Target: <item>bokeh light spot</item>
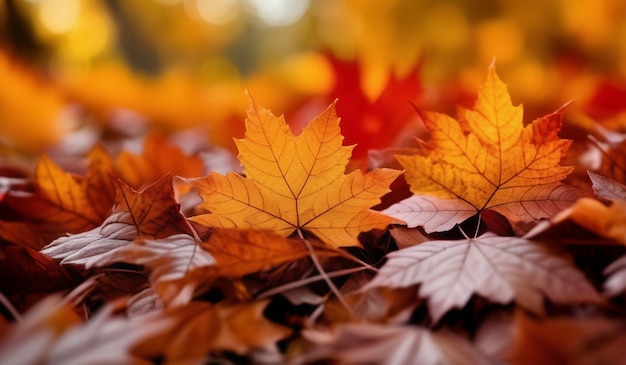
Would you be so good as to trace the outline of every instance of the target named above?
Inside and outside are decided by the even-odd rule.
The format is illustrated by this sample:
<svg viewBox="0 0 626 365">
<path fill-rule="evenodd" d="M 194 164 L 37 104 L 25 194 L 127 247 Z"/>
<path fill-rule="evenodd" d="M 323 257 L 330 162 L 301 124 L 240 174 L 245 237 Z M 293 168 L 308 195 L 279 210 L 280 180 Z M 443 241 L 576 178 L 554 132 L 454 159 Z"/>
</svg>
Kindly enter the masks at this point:
<svg viewBox="0 0 626 365">
<path fill-rule="evenodd" d="M 197 11 L 200 17 L 207 22 L 216 25 L 226 24 L 234 20 L 240 14 L 240 4 L 239 0 L 197 0 L 196 3 Z"/>
<path fill-rule="evenodd" d="M 41 22 L 45 29 L 50 32 L 56 34 L 60 34 L 65 33 L 72 29 L 76 23 L 78 19 L 80 11 L 80 4 L 78 0 L 45 0 L 38 4 L 38 15 Z"/>
<path fill-rule="evenodd" d="M 70 34 L 66 45 L 66 49 L 70 54 L 79 58 L 91 58 L 102 52 L 112 42 L 112 26 L 105 13 L 89 12 L 80 17 L 80 20 Z"/>
<path fill-rule="evenodd" d="M 305 14 L 308 9 L 310 4 L 310 0 L 246 0 L 259 20 L 266 25 L 271 26 L 286 26 L 296 22 Z"/>
</svg>

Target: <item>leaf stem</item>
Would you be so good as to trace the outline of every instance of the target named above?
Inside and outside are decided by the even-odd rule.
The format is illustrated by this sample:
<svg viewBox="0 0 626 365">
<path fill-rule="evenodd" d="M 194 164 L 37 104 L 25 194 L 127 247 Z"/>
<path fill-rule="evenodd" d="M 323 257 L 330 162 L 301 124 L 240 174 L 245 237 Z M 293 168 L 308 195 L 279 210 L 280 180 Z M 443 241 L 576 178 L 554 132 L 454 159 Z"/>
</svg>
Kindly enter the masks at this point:
<svg viewBox="0 0 626 365">
<path fill-rule="evenodd" d="M 1 292 L 0 293 L 0 302 L 2 305 L 11 315 L 17 322 L 22 322 L 22 318 L 20 314 L 15 308 L 6 296 Z"/>
<path fill-rule="evenodd" d="M 355 314 L 351 308 L 345 300 L 343 296 L 322 267 L 314 250 L 309 240 L 304 238 L 302 231 L 299 227 L 297 230 L 299 238 L 304 242 L 306 246 L 309 251 L 309 255 L 315 267 L 319 271 L 320 275 L 335 295 L 341 304 L 345 307 L 347 311 L 351 316 L 351 317 L 355 318 Z"/>
<path fill-rule="evenodd" d="M 457 226 L 458 226 L 461 233 L 464 237 L 464 238 L 468 240 L 470 239 L 468 235 L 465 232 L 461 226 L 462 225 L 457 224 Z"/>
<path fill-rule="evenodd" d="M 304 286 L 317 281 L 324 280 L 324 276 L 320 274 L 296 281 L 292 282 L 276 287 L 264 292 L 257 296 L 259 298 L 267 298 L 271 296 L 297 288 Z M 329 272 L 324 275 L 329 278 L 333 278 L 342 276 L 366 270 L 369 269 L 366 267 L 356 267 L 354 268 L 346 269 Z"/>
<path fill-rule="evenodd" d="M 475 240 L 478 236 L 481 224 L 482 218 L 482 211 L 478 213 L 478 218 L 477 225 L 474 235 L 473 239 L 474 238 Z"/>
</svg>

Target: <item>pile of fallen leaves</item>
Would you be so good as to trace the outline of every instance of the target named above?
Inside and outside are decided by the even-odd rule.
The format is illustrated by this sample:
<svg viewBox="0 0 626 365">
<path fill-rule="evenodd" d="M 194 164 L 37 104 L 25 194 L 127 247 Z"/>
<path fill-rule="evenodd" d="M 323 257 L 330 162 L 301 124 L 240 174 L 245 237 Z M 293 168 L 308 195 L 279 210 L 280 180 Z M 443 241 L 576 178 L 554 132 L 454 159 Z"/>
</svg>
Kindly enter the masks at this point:
<svg viewBox="0 0 626 365">
<path fill-rule="evenodd" d="M 295 136 L 286 121 L 251 100 L 244 139 L 236 140 L 239 164 L 228 164 L 208 148 L 189 153 L 163 135 L 150 134 L 140 153 L 95 146 L 71 173 L 43 155 L 31 177 L 6 168 L 0 181 L 0 294 L 3 319 L 0 358 L 6 364 L 47 363 L 72 364 L 111 363 L 290 363 L 297 364 L 326 362 L 410 364 L 519 363 L 608 363 L 620 358 L 626 317 L 624 298 L 626 283 L 626 136 L 602 130 L 590 140 L 588 174 L 572 174 L 575 168 L 560 165 L 573 141 L 559 138 L 565 107 L 525 124 L 522 107 L 513 105 L 507 89 L 492 67 L 472 109 L 459 108 L 456 116 L 416 110 L 428 133 L 417 147 L 377 151 L 376 164 L 363 169 L 350 161 L 354 146 L 345 146 L 334 102 Z M 214 166 L 220 158 L 223 174 Z"/>
</svg>

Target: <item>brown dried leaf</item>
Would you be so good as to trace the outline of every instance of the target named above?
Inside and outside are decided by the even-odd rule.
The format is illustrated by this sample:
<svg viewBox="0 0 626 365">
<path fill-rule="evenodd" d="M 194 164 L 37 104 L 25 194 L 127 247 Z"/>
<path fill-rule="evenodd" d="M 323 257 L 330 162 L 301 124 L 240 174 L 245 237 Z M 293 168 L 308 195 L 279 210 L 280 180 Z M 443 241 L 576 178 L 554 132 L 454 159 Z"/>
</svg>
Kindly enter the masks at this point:
<svg viewBox="0 0 626 365">
<path fill-rule="evenodd" d="M 588 171 L 588 174 L 592 182 L 592 186 L 594 191 L 597 196 L 602 198 L 616 200 L 614 199 L 626 201 L 626 186 L 614 180 L 595 173 L 591 171 Z"/>
<path fill-rule="evenodd" d="M 288 336 L 292 330 L 267 320 L 262 314 L 268 302 L 264 301 L 257 301 L 248 303 L 221 303 L 214 305 L 209 303 L 193 302 L 185 306 L 172 308 L 163 312 L 163 317 L 173 320 L 170 328 L 157 334 L 138 345 L 133 352 L 148 358 L 161 357 L 166 363 L 185 364 L 196 364 L 203 359 L 212 351 L 231 351 L 240 355 L 245 355 L 254 350 L 276 351 L 276 342 Z"/>
<path fill-rule="evenodd" d="M 564 317 L 539 320 L 533 319 L 519 312 L 516 318 L 516 338 L 511 354 L 507 359 L 507 363 L 522 364 L 569 364 L 578 365 L 609 364 L 619 364 L 623 362 L 623 350 L 626 345 L 626 322 L 622 319 L 592 318 L 579 319 Z"/>
</svg>

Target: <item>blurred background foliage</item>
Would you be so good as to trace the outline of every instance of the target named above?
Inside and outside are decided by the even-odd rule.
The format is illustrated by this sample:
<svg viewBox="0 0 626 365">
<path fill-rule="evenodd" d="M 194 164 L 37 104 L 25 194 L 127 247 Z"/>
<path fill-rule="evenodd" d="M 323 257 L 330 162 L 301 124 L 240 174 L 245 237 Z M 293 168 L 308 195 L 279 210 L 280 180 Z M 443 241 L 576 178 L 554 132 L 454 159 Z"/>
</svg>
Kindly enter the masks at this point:
<svg viewBox="0 0 626 365">
<path fill-rule="evenodd" d="M 368 150 L 402 144 L 408 135 L 415 135 L 418 122 L 411 103 L 426 109 L 454 113 L 455 104 L 470 105 L 489 64 L 495 59 L 499 74 L 508 85 L 515 103 L 525 103 L 527 120 L 552 111 L 573 98 L 576 102 L 568 108 L 568 122 L 585 127 L 594 119 L 615 130 L 626 130 L 626 82 L 626 2 L 619 0 L 491 0 L 478 2 L 469 0 L 89 0 L 0 0 L 0 143 L 6 151 L 36 151 L 69 138 L 77 149 L 85 150 L 99 138 L 116 134 L 141 137 L 150 128 L 170 133 L 198 127 L 214 145 L 233 150 L 232 137 L 242 137 L 248 92 L 258 103 L 286 116 L 296 131 L 337 97 L 346 143 L 360 143 L 355 155 L 362 158 Z"/>
</svg>

